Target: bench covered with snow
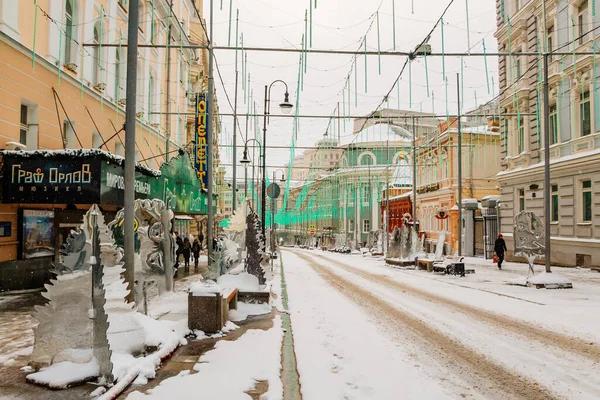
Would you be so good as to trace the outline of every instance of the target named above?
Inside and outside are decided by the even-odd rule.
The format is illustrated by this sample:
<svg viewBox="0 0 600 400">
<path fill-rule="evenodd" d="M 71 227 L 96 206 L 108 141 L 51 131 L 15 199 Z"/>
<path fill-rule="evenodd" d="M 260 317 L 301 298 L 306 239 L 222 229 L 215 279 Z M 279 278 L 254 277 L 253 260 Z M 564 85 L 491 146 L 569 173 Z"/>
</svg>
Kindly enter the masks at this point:
<svg viewBox="0 0 600 400">
<path fill-rule="evenodd" d="M 475 269 L 466 269 L 463 261 L 464 257 L 451 256 L 453 257 L 447 257 L 442 261 L 434 261 L 432 264 L 432 268 L 433 272 L 443 273 L 447 275 L 459 275 L 463 277 L 468 273 L 475 273 Z"/>
<path fill-rule="evenodd" d="M 200 330 L 206 333 L 214 333 L 219 332 L 229 319 L 229 309 L 237 309 L 237 302 L 238 288 L 228 288 L 222 289 L 217 285 L 207 285 L 203 283 L 192 284 L 189 290 L 188 301 L 188 327 L 192 330 Z"/>
</svg>

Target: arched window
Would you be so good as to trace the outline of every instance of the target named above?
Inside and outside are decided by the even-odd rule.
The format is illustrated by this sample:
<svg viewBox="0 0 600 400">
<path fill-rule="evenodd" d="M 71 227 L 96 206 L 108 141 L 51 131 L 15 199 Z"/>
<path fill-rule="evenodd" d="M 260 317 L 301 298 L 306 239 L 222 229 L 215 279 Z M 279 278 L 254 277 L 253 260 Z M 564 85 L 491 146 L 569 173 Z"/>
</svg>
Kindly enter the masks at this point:
<svg viewBox="0 0 600 400">
<path fill-rule="evenodd" d="M 375 163 L 375 158 L 373 154 L 369 152 L 368 153 L 364 153 L 360 155 L 360 165 L 368 166 L 369 165 L 374 165 Z"/>
<path fill-rule="evenodd" d="M 70 63 L 72 55 L 71 46 L 72 48 L 72 42 L 74 38 L 74 7 L 73 0 L 66 0 L 65 11 L 65 35 L 63 51 L 64 57 L 64 63 Z"/>
</svg>

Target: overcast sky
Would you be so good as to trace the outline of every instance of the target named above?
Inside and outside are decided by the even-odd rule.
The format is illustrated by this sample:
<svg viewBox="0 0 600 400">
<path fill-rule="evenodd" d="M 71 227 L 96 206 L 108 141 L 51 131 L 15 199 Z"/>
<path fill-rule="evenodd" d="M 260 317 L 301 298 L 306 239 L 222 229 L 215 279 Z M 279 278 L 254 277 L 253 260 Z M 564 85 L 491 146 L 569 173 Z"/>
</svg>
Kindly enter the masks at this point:
<svg viewBox="0 0 600 400">
<path fill-rule="evenodd" d="M 379 8 L 379 37 L 381 51 L 393 50 L 393 35 L 392 0 L 346 0 L 340 1 L 316 0 L 317 9 L 313 9 L 312 49 L 359 50 L 366 32 L 368 50 L 377 51 L 378 34 L 375 13 Z M 232 0 L 231 46 L 235 46 L 235 14 L 239 10 L 238 34 L 243 34 L 245 47 L 301 48 L 305 11 L 309 9 L 309 0 Z M 401 78 L 399 103 L 401 109 L 445 114 L 448 106 L 450 114 L 456 114 L 456 75 L 460 70 L 460 57 L 444 57 L 448 88 L 448 100 L 446 104 L 446 84 L 443 77 L 442 57 L 428 57 L 425 71 L 425 59 L 419 58 L 412 63 L 412 109 L 409 103 L 409 76 L 407 68 Z M 332 115 L 339 101 L 342 110 L 342 94 L 346 93 L 346 114 L 348 110 L 347 77 L 353 67 L 355 55 L 315 54 L 307 55 L 307 72 L 304 76 L 304 87 L 299 94 L 300 115 Z M 455 0 L 444 18 L 444 47 L 446 52 L 468 52 L 483 53 L 483 41 L 488 52 L 498 51 L 494 36 L 496 21 L 494 0 L 468 0 L 469 35 L 467 29 L 467 0 Z M 250 74 L 250 92 L 242 91 L 242 61 L 239 55 L 238 114 L 245 114 L 250 102 L 257 102 L 257 112 L 263 114 L 264 86 L 277 79 L 284 80 L 289 85 L 290 101 L 295 105 L 298 92 L 299 53 L 247 51 L 247 74 Z M 358 88 L 356 107 L 355 98 L 354 71 L 351 76 L 351 115 L 363 115 L 374 111 L 391 88 L 405 61 L 402 56 L 381 56 L 381 75 L 377 55 L 367 57 L 367 89 L 365 93 L 365 58 L 359 54 L 356 61 Z M 395 0 L 396 51 L 412 51 L 425 37 L 451 0 L 414 0 L 414 14 L 411 0 Z M 497 92 L 497 57 L 487 57 L 487 79 L 484 57 L 464 57 L 464 111 L 470 110 L 492 98 Z M 224 89 L 215 69 L 215 80 L 221 113 L 233 112 L 225 96 L 225 89 L 233 105 L 235 81 L 235 50 L 219 50 L 214 52 L 224 83 Z M 218 0 L 214 0 L 214 44 L 227 47 L 229 31 L 229 0 Z M 327 119 L 300 119 L 297 146 L 310 146 L 323 137 L 328 125 Z M 291 146 L 293 119 L 271 118 L 267 132 L 267 145 Z M 267 165 L 282 166 L 289 161 L 289 150 L 267 149 Z M 285 88 L 276 83 L 271 90 L 271 113 L 278 114 Z M 233 117 L 223 117 L 222 143 L 231 141 L 233 130 Z M 429 42 L 434 52 L 442 52 L 442 33 L 439 24 Z M 390 108 L 398 108 L 398 91 L 394 87 L 389 98 Z M 245 134 L 245 118 L 240 118 L 242 132 L 238 132 L 238 146 L 242 147 Z M 352 123 L 346 123 L 345 131 L 342 123 L 342 137 L 348 139 L 352 133 Z M 231 150 L 221 152 L 222 162 L 231 164 Z M 204 16 L 209 23 L 210 0 L 204 0 Z M 250 93 L 254 95 L 252 101 L 244 101 Z M 263 122 L 260 117 L 259 124 L 261 138 Z M 249 137 L 254 137 L 251 120 Z M 238 167 L 238 177 L 243 175 L 243 169 Z M 238 153 L 238 161 L 242 152 L 241 148 Z"/>
</svg>

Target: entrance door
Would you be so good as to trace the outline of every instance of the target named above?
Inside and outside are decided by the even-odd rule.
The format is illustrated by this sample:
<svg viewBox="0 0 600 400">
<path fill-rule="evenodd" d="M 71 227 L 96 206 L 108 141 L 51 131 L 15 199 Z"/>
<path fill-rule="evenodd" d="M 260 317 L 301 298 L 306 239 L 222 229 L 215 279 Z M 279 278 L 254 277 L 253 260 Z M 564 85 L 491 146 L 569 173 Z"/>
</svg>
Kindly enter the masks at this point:
<svg viewBox="0 0 600 400">
<path fill-rule="evenodd" d="M 475 256 L 484 256 L 485 252 L 484 233 L 484 221 L 482 217 L 475 217 L 475 232 L 474 236 L 475 244 Z"/>
</svg>

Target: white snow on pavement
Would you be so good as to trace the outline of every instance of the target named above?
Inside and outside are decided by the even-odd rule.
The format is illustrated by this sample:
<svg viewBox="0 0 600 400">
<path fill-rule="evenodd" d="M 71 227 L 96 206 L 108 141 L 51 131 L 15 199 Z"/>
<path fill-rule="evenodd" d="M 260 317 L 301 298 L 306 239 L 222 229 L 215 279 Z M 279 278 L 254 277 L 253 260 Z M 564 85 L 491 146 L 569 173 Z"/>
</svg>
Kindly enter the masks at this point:
<svg viewBox="0 0 600 400">
<path fill-rule="evenodd" d="M 401 346 L 379 331 L 360 308 L 322 280 L 304 261 L 292 253 L 284 252 L 283 257 L 296 355 L 303 400 L 342 399 L 433 399 L 454 398 L 443 387 L 430 379 L 427 374 Z"/>
<path fill-rule="evenodd" d="M 194 367 L 195 373 L 183 374 L 167 379 L 155 388 L 151 389 L 145 394 L 138 391 L 132 393 L 126 398 L 130 400 L 145 399 L 162 399 L 166 400 L 196 398 L 201 394 L 202 398 L 226 400 L 246 400 L 250 398 L 245 392 L 251 390 L 258 381 L 268 381 L 268 391 L 264 398 L 271 400 L 283 399 L 283 388 L 280 377 L 280 371 L 281 343 L 283 335 L 281 317 L 275 316 L 273 326 L 270 330 L 249 330 L 235 341 L 221 341 L 217 342 L 214 349 L 201 356 L 198 362 Z"/>
</svg>

